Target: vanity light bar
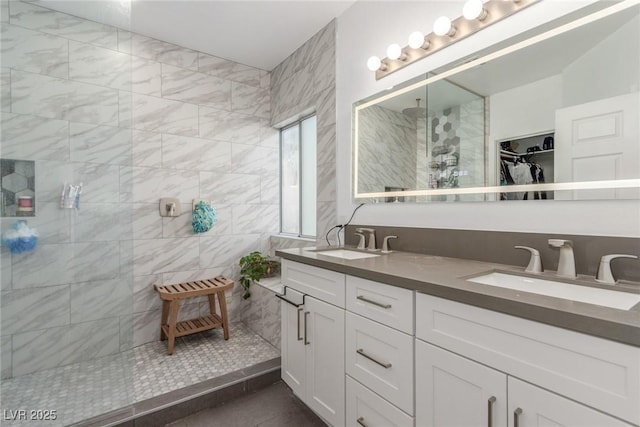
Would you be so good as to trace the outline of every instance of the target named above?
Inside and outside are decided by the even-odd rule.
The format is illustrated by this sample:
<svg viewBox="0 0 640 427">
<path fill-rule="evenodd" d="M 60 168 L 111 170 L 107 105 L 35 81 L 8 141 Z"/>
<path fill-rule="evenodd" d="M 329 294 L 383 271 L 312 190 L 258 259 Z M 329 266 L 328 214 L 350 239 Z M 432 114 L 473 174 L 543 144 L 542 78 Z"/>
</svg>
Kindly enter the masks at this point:
<svg viewBox="0 0 640 427">
<path fill-rule="evenodd" d="M 438 35 L 434 32 L 425 36 L 423 45 L 415 49 L 408 45 L 403 48 L 401 55 L 395 59 L 388 57 L 381 60 L 373 56 L 368 63 L 369 69 L 374 68 L 376 81 L 436 52 L 485 28 L 532 5 L 541 0 L 490 0 L 482 5 L 481 13 L 474 19 L 468 19 L 462 16 L 451 22 L 447 31 L 437 29 L 443 35 Z M 439 28 L 447 17 L 440 17 L 437 22 Z M 467 0 L 473 2 L 477 2 L 482 0 Z M 372 64 L 378 64 L 377 68 Z M 377 62 L 371 59 L 376 58 Z M 412 32 L 412 37 L 416 37 Z M 415 40 L 412 45 L 416 45 Z"/>
<path fill-rule="evenodd" d="M 501 186 L 481 187 L 455 188 L 448 188 L 425 190 L 414 190 L 398 192 L 387 192 L 355 193 L 354 198 L 356 199 L 365 197 L 370 198 L 404 197 L 419 196 L 451 195 L 477 194 L 488 193 L 503 193 L 537 191 L 555 191 L 578 190 L 611 189 L 633 189 L 640 192 L 640 179 L 622 179 L 620 180 L 613 180 L 591 181 L 559 183 L 531 184 Z"/>
<path fill-rule="evenodd" d="M 360 104 L 355 107 L 356 114 L 355 121 L 356 127 L 358 117 L 357 112 L 370 106 L 378 104 L 386 100 L 428 85 L 484 63 L 497 59 L 524 48 L 549 39 L 556 36 L 596 21 L 619 12 L 638 5 L 638 0 L 624 0 L 611 6 L 569 23 L 563 25 L 507 47 L 457 66 L 449 70 L 391 92 L 385 95 Z"/>
</svg>

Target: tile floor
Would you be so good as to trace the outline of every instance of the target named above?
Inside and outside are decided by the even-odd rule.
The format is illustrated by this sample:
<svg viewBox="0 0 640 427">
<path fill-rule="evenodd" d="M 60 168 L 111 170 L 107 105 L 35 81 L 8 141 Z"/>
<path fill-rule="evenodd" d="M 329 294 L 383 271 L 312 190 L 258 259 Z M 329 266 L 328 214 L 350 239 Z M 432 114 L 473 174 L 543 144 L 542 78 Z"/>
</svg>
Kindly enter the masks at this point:
<svg viewBox="0 0 640 427">
<path fill-rule="evenodd" d="M 326 426 L 326 424 L 301 402 L 282 381 L 222 405 L 201 411 L 167 425 L 167 427 L 317 427 Z"/>
<path fill-rule="evenodd" d="M 49 427 L 68 425 L 166 393 L 279 357 L 279 351 L 241 323 L 235 323 L 230 326 L 230 340 L 224 341 L 221 330 L 214 330 L 177 339 L 173 355 L 168 357 L 166 342 L 156 341 L 119 354 L 39 372 L 1 381 L 2 426 L 13 426 L 45 425 Z M 54 421 L 11 420 L 11 411 L 17 410 L 55 410 L 58 418 Z"/>
</svg>

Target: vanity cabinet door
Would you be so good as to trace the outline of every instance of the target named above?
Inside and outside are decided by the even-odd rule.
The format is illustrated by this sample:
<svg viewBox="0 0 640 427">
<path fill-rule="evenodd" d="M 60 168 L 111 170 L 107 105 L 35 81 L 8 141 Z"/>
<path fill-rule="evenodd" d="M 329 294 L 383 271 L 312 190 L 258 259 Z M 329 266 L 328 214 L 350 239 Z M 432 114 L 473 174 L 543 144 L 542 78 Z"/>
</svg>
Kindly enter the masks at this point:
<svg viewBox="0 0 640 427">
<path fill-rule="evenodd" d="M 640 348 L 569 330 L 429 295 L 417 293 L 416 298 L 416 337 L 420 339 L 516 377 L 640 426 Z"/>
<path fill-rule="evenodd" d="M 414 333 L 414 291 L 385 284 L 353 276 L 346 276 L 346 306 L 347 310 L 390 327 L 411 335 Z"/>
<path fill-rule="evenodd" d="M 414 419 L 355 380 L 348 376 L 346 378 L 346 425 L 350 427 L 414 427 Z"/>
<path fill-rule="evenodd" d="M 446 426 L 467 427 L 506 427 L 507 389 L 507 375 L 416 339 L 416 426 L 442 427 Z"/>
<path fill-rule="evenodd" d="M 379 395 L 410 415 L 414 415 L 414 338 L 408 335 L 347 311 L 346 320 L 346 373 Z"/>
<path fill-rule="evenodd" d="M 283 260 L 281 267 L 282 284 L 289 288 L 293 288 L 305 294 L 337 306 L 343 308 L 345 307 L 345 274 L 288 260 Z"/>
<path fill-rule="evenodd" d="M 345 310 L 307 296 L 304 313 L 303 341 L 306 352 L 306 396 L 305 403 L 314 411 L 333 426 L 342 426 L 345 422 L 345 373 L 344 350 Z"/>
<path fill-rule="evenodd" d="M 508 382 L 509 396 L 508 413 L 509 427 L 540 427 L 544 426 L 571 427 L 631 427 L 631 425 L 590 408 L 509 376 Z"/>
<path fill-rule="evenodd" d="M 282 300 L 281 305 L 281 376 L 284 381 L 302 401 L 305 399 L 305 379 L 306 363 L 305 348 L 303 340 L 303 324 L 304 306 L 296 307 Z M 301 303 L 303 298 L 302 294 L 288 288 L 287 293 L 287 299 L 296 303 Z"/>
</svg>

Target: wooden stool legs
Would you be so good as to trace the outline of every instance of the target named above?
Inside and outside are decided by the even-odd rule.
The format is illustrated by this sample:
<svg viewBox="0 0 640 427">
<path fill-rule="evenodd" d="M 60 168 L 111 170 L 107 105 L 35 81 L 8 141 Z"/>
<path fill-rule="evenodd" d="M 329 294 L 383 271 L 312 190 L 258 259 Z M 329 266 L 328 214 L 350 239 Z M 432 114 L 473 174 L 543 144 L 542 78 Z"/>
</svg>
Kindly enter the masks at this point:
<svg viewBox="0 0 640 427">
<path fill-rule="evenodd" d="M 168 340 L 168 354 L 172 355 L 176 338 L 217 328 L 223 328 L 225 341 L 229 339 L 229 327 L 225 291 L 232 289 L 234 282 L 223 276 L 218 276 L 214 278 L 167 285 L 153 285 L 163 302 L 161 320 L 161 327 L 160 340 Z M 178 313 L 181 300 L 206 295 L 208 296 L 210 314 L 195 318 L 178 322 Z M 215 300 L 217 294 L 220 314 L 217 314 Z"/>
<path fill-rule="evenodd" d="M 168 324 L 168 320 L 170 307 L 170 301 L 162 301 L 163 305 L 162 308 L 161 323 L 160 340 L 163 341 L 167 339 L 167 336 L 164 331 L 163 326 Z"/>
<path fill-rule="evenodd" d="M 208 295 L 210 312 L 213 316 L 217 314 L 215 303 L 216 295 L 218 300 L 218 305 L 220 309 L 220 317 L 222 320 L 222 326 L 224 333 L 224 339 L 227 340 L 229 339 L 229 332 L 227 312 L 226 298 L 224 292 L 219 292 L 214 294 Z"/>
<path fill-rule="evenodd" d="M 180 299 L 175 299 L 171 301 L 164 300 L 162 308 L 160 340 L 163 341 L 168 339 L 168 353 L 170 356 L 173 352 L 175 340 L 177 335 L 176 330 Z M 224 291 L 213 293 L 208 295 L 210 314 L 216 318 L 221 319 L 220 323 L 223 330 L 225 340 L 229 340 L 229 326 L 228 322 L 226 298 Z M 220 315 L 217 314 L 215 301 L 217 296 Z"/>
<path fill-rule="evenodd" d="M 229 327 L 228 322 L 227 311 L 226 298 L 224 292 L 217 293 L 218 301 L 221 313 L 222 324 L 224 335 L 224 339 L 227 340 L 229 339 Z"/>
</svg>

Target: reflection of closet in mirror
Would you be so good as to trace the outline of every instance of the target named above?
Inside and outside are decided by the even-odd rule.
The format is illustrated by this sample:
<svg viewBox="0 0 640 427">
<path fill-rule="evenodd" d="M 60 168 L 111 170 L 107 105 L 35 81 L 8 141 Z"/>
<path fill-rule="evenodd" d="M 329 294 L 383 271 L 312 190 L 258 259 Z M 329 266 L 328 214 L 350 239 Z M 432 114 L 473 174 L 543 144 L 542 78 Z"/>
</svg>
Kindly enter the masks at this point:
<svg viewBox="0 0 640 427">
<path fill-rule="evenodd" d="M 498 186 L 554 183 L 554 151 L 555 145 L 553 132 L 540 134 L 500 141 L 497 142 L 497 150 L 499 154 L 497 175 L 499 179 Z M 540 200 L 554 199 L 553 191 L 531 191 L 529 192 L 505 192 L 500 194 L 500 200 Z"/>
</svg>

